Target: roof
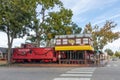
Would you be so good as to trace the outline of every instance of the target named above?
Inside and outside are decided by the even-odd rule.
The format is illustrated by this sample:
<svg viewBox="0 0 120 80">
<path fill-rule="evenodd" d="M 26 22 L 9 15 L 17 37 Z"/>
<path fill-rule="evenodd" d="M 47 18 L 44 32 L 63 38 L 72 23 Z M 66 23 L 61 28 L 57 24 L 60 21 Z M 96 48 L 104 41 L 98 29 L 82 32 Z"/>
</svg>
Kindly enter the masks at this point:
<svg viewBox="0 0 120 80">
<path fill-rule="evenodd" d="M 74 38 L 78 37 L 76 38 L 81 37 L 90 37 L 91 39 L 92 35 L 90 34 L 72 34 L 74 35 L 70 34 L 72 35 L 56 35 L 55 38 Z"/>
<path fill-rule="evenodd" d="M 93 51 L 94 49 L 92 46 L 88 45 L 85 45 L 81 46 L 56 46 L 55 49 L 56 51 L 69 50 L 89 50 Z"/>
</svg>

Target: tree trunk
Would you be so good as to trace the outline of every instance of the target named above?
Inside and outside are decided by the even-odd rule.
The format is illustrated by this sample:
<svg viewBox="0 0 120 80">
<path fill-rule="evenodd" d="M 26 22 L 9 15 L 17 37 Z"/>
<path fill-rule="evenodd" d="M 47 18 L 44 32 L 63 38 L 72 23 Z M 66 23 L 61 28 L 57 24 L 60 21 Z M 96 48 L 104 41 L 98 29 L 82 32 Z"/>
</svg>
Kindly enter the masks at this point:
<svg viewBox="0 0 120 80">
<path fill-rule="evenodd" d="M 39 37 L 37 37 L 36 41 L 37 45 L 36 43 L 37 47 L 40 47 L 40 41 Z"/>
<path fill-rule="evenodd" d="M 10 35 L 11 34 L 7 33 L 8 41 L 8 51 L 7 60 L 7 64 L 10 65 L 11 63 L 11 53 L 12 45 L 14 37 L 13 38 L 14 34 L 11 38 L 10 40 Z"/>
<path fill-rule="evenodd" d="M 11 49 L 12 48 L 8 47 L 8 53 L 7 60 L 7 64 L 10 65 L 11 63 Z"/>
</svg>

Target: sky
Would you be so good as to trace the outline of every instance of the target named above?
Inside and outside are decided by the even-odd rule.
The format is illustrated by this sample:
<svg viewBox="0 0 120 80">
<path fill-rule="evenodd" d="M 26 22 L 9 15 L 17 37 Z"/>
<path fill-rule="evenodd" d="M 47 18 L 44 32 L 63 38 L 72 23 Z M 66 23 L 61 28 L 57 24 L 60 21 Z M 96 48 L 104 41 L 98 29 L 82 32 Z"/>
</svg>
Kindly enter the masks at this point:
<svg viewBox="0 0 120 80">
<path fill-rule="evenodd" d="M 116 24 L 117 22 L 117 25 L 115 29 L 112 30 L 115 31 L 120 31 L 120 4 L 119 6 L 120 0 L 61 0 L 63 3 L 65 8 L 70 9 L 73 11 L 73 16 L 72 21 L 76 23 L 79 27 L 84 28 L 84 26 L 90 22 L 92 25 L 93 26 L 97 24 L 98 25 L 101 27 L 105 24 L 106 20 L 110 20 L 115 22 Z M 112 43 L 108 43 L 110 44 L 106 45 L 104 49 L 109 48 L 113 50 L 113 51 L 120 50 L 120 39 L 117 40 L 116 40 Z M 0 32 L 0 47 L 7 47 L 7 38 L 5 33 Z M 25 42 L 25 38 L 21 39 L 15 39 L 13 43 L 13 47 L 18 46 L 20 46 L 20 44 Z"/>
<path fill-rule="evenodd" d="M 65 8 L 71 9 L 73 12 L 73 21 L 77 23 L 80 27 L 83 27 L 90 22 L 91 22 L 92 25 L 100 25 L 102 26 L 106 21 L 107 20 L 111 20 L 118 24 L 119 25 L 120 25 L 120 4 L 119 6 L 120 0 L 73 0 L 75 1 L 71 0 L 61 0 L 63 3 Z M 118 27 L 116 29 L 120 27 L 118 26 Z"/>
<path fill-rule="evenodd" d="M 63 3 L 65 8 L 71 9 L 73 12 L 73 16 L 72 21 L 76 23 L 79 27 L 84 28 L 84 26 L 90 22 L 93 25 L 91 26 L 97 25 L 101 27 L 104 25 L 107 20 L 113 21 L 115 21 L 113 22 L 117 24 L 116 28 L 113 29 L 113 31 L 120 31 L 120 3 L 119 5 L 120 1 L 120 0 L 61 0 Z M 113 51 L 117 51 L 120 50 L 120 39 L 116 39 L 118 40 L 113 41 L 115 42 L 109 43 L 104 47 L 104 51 L 107 48 L 109 48 L 113 50 Z"/>
</svg>

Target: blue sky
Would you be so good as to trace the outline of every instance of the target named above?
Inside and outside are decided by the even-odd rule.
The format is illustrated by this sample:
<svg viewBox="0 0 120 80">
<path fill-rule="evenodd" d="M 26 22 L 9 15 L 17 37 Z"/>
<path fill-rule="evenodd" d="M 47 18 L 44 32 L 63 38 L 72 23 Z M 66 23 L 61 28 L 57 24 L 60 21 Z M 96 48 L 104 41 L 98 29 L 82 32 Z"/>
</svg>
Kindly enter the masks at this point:
<svg viewBox="0 0 120 80">
<path fill-rule="evenodd" d="M 96 24 L 100 26 L 104 26 L 102 25 L 104 24 L 106 20 L 111 20 L 118 24 L 117 28 L 116 26 L 116 31 L 119 28 L 120 24 L 120 0 L 61 0 L 63 3 L 65 8 L 71 9 L 73 12 L 73 21 L 79 25 L 77 26 L 84 27 L 87 23 L 92 22 L 90 23 L 94 26 Z"/>
<path fill-rule="evenodd" d="M 97 24 L 97 25 L 101 27 L 105 24 L 106 20 L 110 20 L 115 22 L 117 24 L 116 28 L 113 29 L 113 31 L 120 31 L 120 0 L 61 0 L 63 3 L 65 8 L 71 9 L 73 12 L 73 22 L 77 23 L 78 26 L 84 28 L 84 26 L 90 22 L 92 25 L 93 26 Z M 113 50 L 113 51 L 120 50 L 120 39 L 119 39 L 115 40 L 115 41 L 111 43 L 107 43 L 109 44 L 105 46 L 104 49 L 109 48 Z"/>
<path fill-rule="evenodd" d="M 80 27 L 84 28 L 84 26 L 90 22 L 91 22 L 92 26 L 96 25 L 96 24 L 100 26 L 101 27 L 103 26 L 106 21 L 107 20 L 111 20 L 115 22 L 116 24 L 117 22 L 117 27 L 113 30 L 116 31 L 120 31 L 120 3 L 119 5 L 120 1 L 120 0 L 61 0 L 63 3 L 65 8 L 71 9 L 73 12 L 73 16 L 72 21 L 74 22 Z M 115 51 L 119 49 L 120 49 L 120 39 L 117 40 L 112 43 L 110 43 L 104 48 L 109 48 Z M 5 33 L 0 32 L 0 47 L 7 47 L 7 38 Z M 20 44 L 25 42 L 25 38 L 21 39 L 15 39 L 13 45 L 14 46 L 20 46 Z"/>
</svg>

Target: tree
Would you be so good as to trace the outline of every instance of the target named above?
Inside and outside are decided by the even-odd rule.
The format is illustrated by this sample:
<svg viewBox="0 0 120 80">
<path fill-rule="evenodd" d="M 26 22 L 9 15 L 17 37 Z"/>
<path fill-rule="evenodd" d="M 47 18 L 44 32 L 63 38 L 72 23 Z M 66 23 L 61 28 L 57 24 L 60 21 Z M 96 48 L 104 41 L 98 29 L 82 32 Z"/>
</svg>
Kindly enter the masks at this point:
<svg viewBox="0 0 120 80">
<path fill-rule="evenodd" d="M 72 20 L 72 15 L 73 15 L 71 10 L 69 9 L 65 9 L 63 6 L 62 2 L 58 0 L 48 0 L 47 5 L 46 2 L 47 1 L 43 0 L 39 3 L 38 2 L 38 6 L 41 6 L 37 12 L 36 13 L 34 17 L 32 30 L 35 32 L 35 36 L 34 34 L 30 36 L 29 36 L 28 40 L 31 40 L 35 42 L 35 45 L 36 43 L 38 48 L 41 44 L 40 42 L 46 42 L 46 44 L 49 44 L 52 38 L 53 39 L 55 36 L 56 35 L 70 34 L 75 33 L 73 34 L 78 33 L 81 31 L 81 28 L 77 28 L 79 27 L 74 23 L 73 25 L 71 18 Z M 58 6 L 58 10 L 56 11 L 54 11 L 54 7 L 55 7 Z M 40 18 L 37 18 L 38 17 Z"/>
<path fill-rule="evenodd" d="M 82 28 L 77 25 L 77 24 L 73 22 L 71 23 L 72 27 L 71 25 L 71 30 L 72 34 L 80 34 L 82 30 Z"/>
<path fill-rule="evenodd" d="M 52 11 L 55 6 L 57 6 L 61 7 L 63 5 L 61 1 L 57 0 L 46 0 L 48 1 L 44 0 L 38 0 L 36 4 L 37 5 L 36 8 L 40 7 L 39 8 L 39 9 L 35 11 L 35 13 L 33 17 L 32 24 L 33 22 L 31 30 L 32 29 L 35 33 L 36 34 L 31 34 L 27 40 L 30 40 L 31 42 L 31 40 L 35 42 L 36 46 L 39 47 L 40 45 L 40 41 L 44 40 L 46 35 L 47 30 L 50 30 L 48 29 L 49 25 L 47 28 L 46 21 L 49 16 L 48 13 Z"/>
<path fill-rule="evenodd" d="M 111 49 L 107 49 L 104 51 L 108 53 L 108 55 L 112 56 L 114 54 L 112 50 Z"/>
<path fill-rule="evenodd" d="M 2 31 L 6 33 L 7 34 L 8 42 L 8 64 L 10 64 L 11 55 L 11 51 L 12 45 L 14 38 L 16 38 L 23 37 L 28 31 L 28 27 L 30 27 L 29 24 L 30 26 L 30 22 L 32 17 L 31 16 L 33 15 L 32 11 L 33 13 L 33 8 L 35 5 L 35 4 L 34 0 L 1 0 L 0 3 L 1 3 L 0 6 L 0 31 Z"/>
<path fill-rule="evenodd" d="M 58 35 L 71 34 L 71 27 L 70 29 L 71 19 L 72 15 L 73 15 L 71 10 L 67 9 L 66 9 L 62 7 L 59 11 L 54 12 L 50 12 L 49 15 L 49 16 L 47 19 L 46 25 L 47 24 L 46 32 L 47 30 L 46 35 L 46 39 L 48 43 L 46 44 L 49 44 L 49 41 L 55 37 L 55 35 Z"/>
<path fill-rule="evenodd" d="M 86 24 L 84 29 L 83 32 L 84 33 L 88 33 L 92 34 L 93 30 L 91 23 L 87 23 L 89 24 Z"/>
<path fill-rule="evenodd" d="M 103 27 L 100 27 L 97 25 L 96 24 L 93 28 L 90 23 L 85 26 L 84 33 L 88 33 L 92 34 L 93 42 L 94 42 L 93 45 L 95 49 L 103 49 L 106 44 L 110 42 L 112 42 L 120 37 L 119 34 L 120 36 L 120 32 L 113 32 L 112 29 L 116 27 L 116 24 L 112 21 L 106 21 L 106 22 Z"/>
<path fill-rule="evenodd" d="M 120 52 L 116 51 L 115 54 L 115 56 L 120 58 Z"/>
</svg>

